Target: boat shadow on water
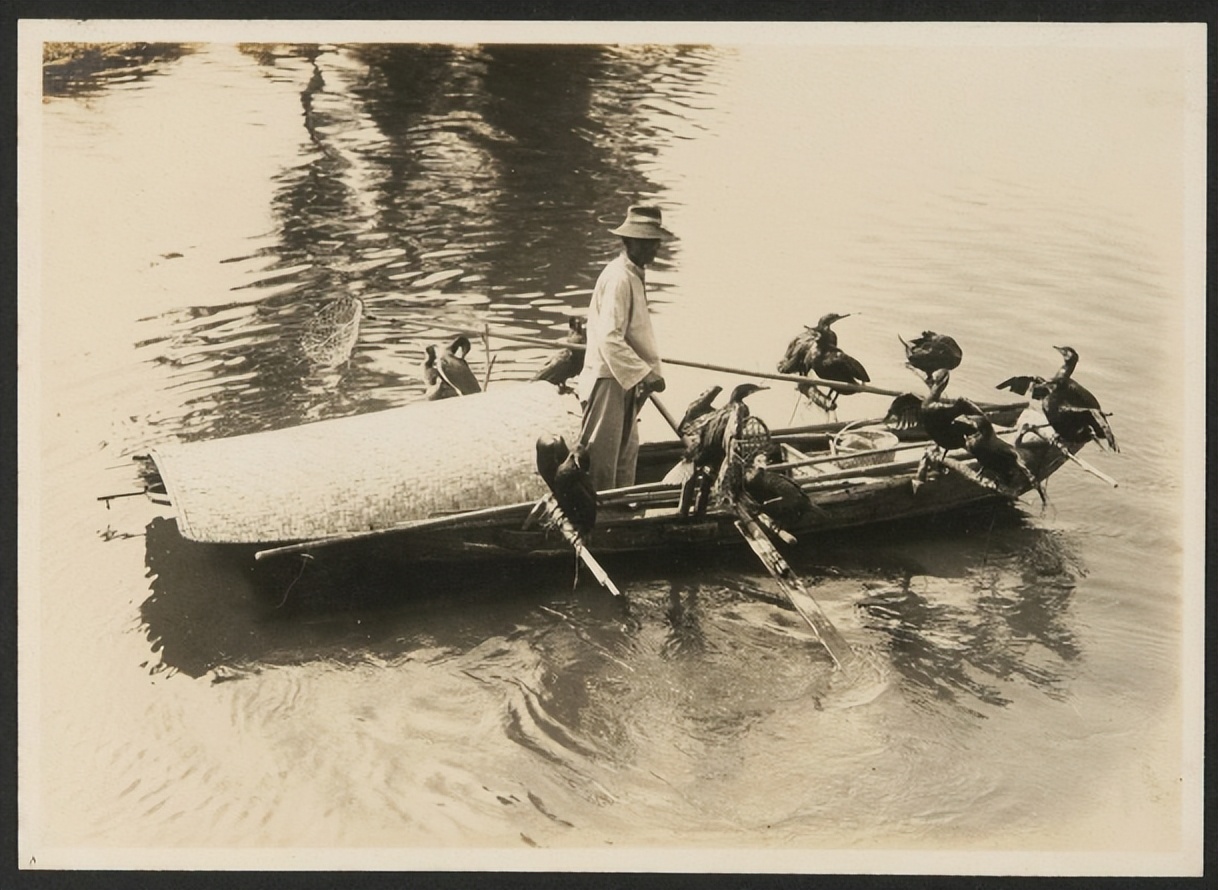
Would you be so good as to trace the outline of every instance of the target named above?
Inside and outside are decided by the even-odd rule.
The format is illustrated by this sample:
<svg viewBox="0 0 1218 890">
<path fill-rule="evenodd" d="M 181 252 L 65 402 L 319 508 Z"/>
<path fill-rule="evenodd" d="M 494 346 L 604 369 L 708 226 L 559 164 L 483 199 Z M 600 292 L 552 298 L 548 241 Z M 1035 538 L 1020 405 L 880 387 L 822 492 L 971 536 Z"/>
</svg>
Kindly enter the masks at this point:
<svg viewBox="0 0 1218 890">
<path fill-rule="evenodd" d="M 690 546 L 647 557 L 611 555 L 603 563 L 628 596 L 614 599 L 583 572 L 573 589 L 574 558 L 468 566 L 402 564 L 383 543 L 343 548 L 341 553 L 256 561 L 253 547 L 202 544 L 182 539 L 173 520 L 157 518 L 146 529 L 146 561 L 151 592 L 140 608 L 145 633 L 161 660 L 157 667 L 219 682 L 270 666 L 325 660 L 340 663 L 395 663 L 420 650 L 468 652 L 496 637 L 513 638 L 560 614 L 582 634 L 617 643 L 649 624 L 661 629 L 664 658 L 712 658 L 706 638 L 720 635 L 729 614 L 735 621 L 743 602 L 761 607 L 768 622 L 802 626 L 746 548 Z M 1039 525 L 1018 509 L 998 504 L 953 515 L 822 535 L 787 552 L 791 565 L 822 603 L 853 603 L 853 619 L 838 617 L 839 629 L 886 672 L 897 676 L 906 695 L 920 707 L 953 706 L 977 715 L 1010 704 L 1010 683 L 1028 685 L 1054 698 L 1065 697 L 1070 666 L 1081 654 L 1070 622 L 1070 605 L 1077 580 L 1084 572 L 1064 535 Z M 815 644 L 794 633 L 793 644 L 816 650 Z"/>
</svg>

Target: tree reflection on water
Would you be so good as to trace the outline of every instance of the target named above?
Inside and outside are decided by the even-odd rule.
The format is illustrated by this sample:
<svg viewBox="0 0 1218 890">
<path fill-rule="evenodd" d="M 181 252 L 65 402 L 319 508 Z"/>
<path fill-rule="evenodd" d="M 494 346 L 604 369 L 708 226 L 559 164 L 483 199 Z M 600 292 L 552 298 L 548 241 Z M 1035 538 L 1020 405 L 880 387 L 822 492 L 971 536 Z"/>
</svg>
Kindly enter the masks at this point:
<svg viewBox="0 0 1218 890">
<path fill-rule="evenodd" d="M 235 261 L 257 259 L 258 271 L 234 290 L 237 300 L 220 306 L 180 307 L 149 323 L 170 324 L 170 334 L 150 337 L 142 344 L 161 351 L 154 359 L 173 369 L 194 366 L 184 439 L 231 435 L 394 406 L 423 395 L 417 369 L 429 337 L 414 324 L 436 315 L 452 322 L 479 316 L 551 337 L 569 313 L 583 313 L 594 278 L 616 247 L 606 230 L 618 222 L 627 204 L 640 199 L 663 201 L 665 188 L 652 177 L 653 160 L 667 143 L 699 127 L 691 113 L 722 50 L 699 47 L 528 46 L 411 44 L 333 46 L 245 44 L 238 48 L 276 79 L 299 85 L 301 129 L 298 162 L 286 164 L 276 177 L 272 210 L 279 224 L 272 240 Z M 363 298 L 368 308 L 350 362 L 317 375 L 299 346 L 306 324 L 336 298 Z M 496 379 L 527 379 L 536 369 L 535 350 L 496 343 Z M 215 326 L 210 317 L 236 312 L 242 305 L 253 306 L 238 322 Z M 210 368 L 215 385 L 203 385 L 197 375 Z M 240 367 L 240 380 L 225 381 L 225 369 Z M 651 287 L 654 301 L 664 302 L 663 284 Z M 203 349 L 211 361 L 201 369 L 195 360 Z"/>
<path fill-rule="evenodd" d="M 83 98 L 100 93 L 111 83 L 138 81 L 162 74 L 164 63 L 173 62 L 194 50 L 189 44 L 163 43 L 45 42 L 43 46 L 43 96 Z"/>
</svg>

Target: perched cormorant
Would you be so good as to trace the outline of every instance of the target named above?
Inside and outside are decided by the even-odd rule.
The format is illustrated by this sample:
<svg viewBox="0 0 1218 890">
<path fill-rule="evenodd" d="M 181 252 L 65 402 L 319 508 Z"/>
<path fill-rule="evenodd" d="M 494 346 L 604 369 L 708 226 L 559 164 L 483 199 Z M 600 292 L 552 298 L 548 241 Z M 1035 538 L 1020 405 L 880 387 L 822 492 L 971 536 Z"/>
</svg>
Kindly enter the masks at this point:
<svg viewBox="0 0 1218 890">
<path fill-rule="evenodd" d="M 947 451 L 964 447 L 966 435 L 970 434 L 975 428 L 958 420 L 964 416 L 984 416 L 984 411 L 969 399 L 961 397 L 950 400 L 943 400 L 942 395 L 950 380 L 950 371 L 939 368 L 930 375 L 930 389 L 922 401 L 920 410 L 923 429 L 936 445 Z"/>
<path fill-rule="evenodd" d="M 836 346 L 836 336 L 829 330 L 819 332 L 810 360 L 810 369 L 817 378 L 853 384 L 867 383 L 871 380 L 862 364 Z M 827 410 L 833 410 L 840 395 L 847 394 L 833 388 L 826 400 Z"/>
<path fill-rule="evenodd" d="M 423 379 L 425 384 L 425 396 L 427 400 L 438 400 L 458 395 L 457 391 L 443 379 L 437 366 L 437 348 L 433 345 L 428 345 L 425 349 L 426 356 L 422 368 Z"/>
<path fill-rule="evenodd" d="M 550 359 L 547 363 L 532 379 L 536 381 L 543 380 L 560 387 L 564 386 L 567 380 L 580 374 L 584 366 L 585 350 L 566 347 Z M 569 332 L 568 340 L 573 343 L 587 343 L 585 322 L 576 316 L 568 319 Z"/>
<path fill-rule="evenodd" d="M 975 427 L 960 420 L 969 415 L 984 415 L 984 411 L 970 400 L 962 397 L 946 401 L 942 396 L 950 380 L 950 372 L 946 369 L 938 369 L 930 375 L 930 390 L 921 398 L 909 392 L 895 398 L 885 418 L 886 425 L 892 430 L 911 434 L 922 431 L 940 451 L 936 454 L 935 447 L 928 448 L 921 460 L 913 481 L 914 492 L 918 490 L 932 464 L 941 463 L 948 451 L 965 447 L 965 435 L 975 431 Z"/>
<path fill-rule="evenodd" d="M 998 436 L 990 420 L 981 414 L 964 416 L 959 422 L 971 428 L 964 437 L 964 446 L 982 468 L 992 476 L 1002 486 L 1014 488 L 1024 481 L 1037 491 L 1042 501 L 1046 501 L 1045 493 L 1039 481 L 1028 466 L 1018 449 Z"/>
<path fill-rule="evenodd" d="M 722 386 L 716 385 L 705 390 L 695 399 L 690 403 L 677 427 L 677 433 L 683 437 L 692 431 L 695 421 L 714 411 L 712 403 L 722 391 Z"/>
<path fill-rule="evenodd" d="M 752 383 L 742 383 L 731 391 L 727 404 L 706 414 L 705 419 L 691 430 L 686 455 L 697 467 L 709 467 L 712 472 L 718 469 L 725 457 L 728 439 L 737 436 L 744 421 L 749 415 L 750 411 L 744 400 L 749 396 L 768 387 Z"/>
<path fill-rule="evenodd" d="M 748 396 L 769 388 L 753 383 L 743 383 L 733 389 L 725 405 L 698 417 L 692 424 L 684 439 L 686 446 L 683 462 L 689 466 L 689 475 L 686 479 L 680 500 L 682 516 L 693 506 L 698 513 L 705 508 L 707 495 L 720 470 L 732 444 L 740 434 L 742 426 L 751 413 L 744 401 Z"/>
<path fill-rule="evenodd" d="M 557 503 L 576 530 L 584 535 L 595 526 L 597 510 L 597 494 L 589 472 L 590 460 L 585 446 L 577 443 L 557 469 L 552 489 Z"/>
<path fill-rule="evenodd" d="M 744 473 L 744 490 L 757 502 L 759 509 L 783 526 L 790 527 L 796 526 L 810 513 L 815 512 L 813 506 L 799 485 L 789 477 L 767 468 L 763 454 L 759 456 Z"/>
<path fill-rule="evenodd" d="M 560 435 L 547 433 L 540 436 L 536 443 L 536 461 L 537 471 L 549 488 L 553 490 L 558 469 L 569 455 L 570 451 L 565 439 Z"/>
<path fill-rule="evenodd" d="M 923 374 L 929 387 L 932 383 L 932 375 L 937 369 L 952 370 L 959 366 L 962 359 L 962 351 L 954 338 L 931 331 L 924 331 L 920 336 L 907 342 L 898 335 L 900 341 L 905 349 L 908 367 Z"/>
<path fill-rule="evenodd" d="M 441 378 L 461 396 L 481 392 L 481 388 L 465 359 L 471 348 L 470 340 L 463 335 L 454 338 L 447 351 L 438 356 L 436 367 Z"/>
<path fill-rule="evenodd" d="M 1041 400 L 1043 411 L 1053 429 L 1065 442 L 1073 444 L 1082 443 L 1095 439 L 1104 441 L 1114 452 L 1119 450 L 1107 418 L 1095 396 L 1071 377 L 1080 357 L 1074 348 L 1053 346 L 1064 358 L 1062 366 L 1050 381 L 1037 376 L 1016 376 L 1003 381 L 996 388 L 1005 388 L 1019 394 L 1031 393 L 1032 397 Z"/>
<path fill-rule="evenodd" d="M 1064 361 L 1062 367 L 1050 382 L 1050 393 L 1041 401 L 1047 418 L 1061 437 L 1068 442 L 1086 441 L 1091 438 L 1105 441 L 1114 452 L 1119 450 L 1106 416 L 1095 396 L 1071 377 L 1079 359 L 1078 354 L 1072 347 L 1054 347 L 1062 354 Z"/>
<path fill-rule="evenodd" d="M 831 327 L 834 322 L 850 316 L 850 314 L 827 313 L 821 317 L 815 326 L 808 326 L 790 342 L 783 357 L 777 364 L 778 373 L 807 375 L 812 368 L 812 359 L 819 339 L 827 347 L 836 347 L 838 337 Z M 799 385 L 799 390 L 806 395 L 808 385 Z"/>
</svg>

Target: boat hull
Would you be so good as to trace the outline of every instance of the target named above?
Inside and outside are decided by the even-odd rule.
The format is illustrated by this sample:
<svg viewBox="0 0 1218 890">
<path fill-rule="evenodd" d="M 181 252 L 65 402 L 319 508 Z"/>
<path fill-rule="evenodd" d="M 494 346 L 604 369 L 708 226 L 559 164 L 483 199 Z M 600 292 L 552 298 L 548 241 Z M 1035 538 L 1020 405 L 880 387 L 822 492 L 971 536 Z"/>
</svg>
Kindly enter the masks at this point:
<svg viewBox="0 0 1218 890">
<path fill-rule="evenodd" d="M 842 453 L 835 450 L 847 425 L 835 423 L 772 432 L 773 439 L 810 464 L 788 470 L 814 506 L 802 521 L 784 529 L 801 542 L 825 534 L 965 510 L 990 503 L 1009 501 L 1029 491 L 1026 480 L 990 480 L 978 475 L 977 467 L 964 452 L 956 452 L 947 464 L 932 462 L 918 473 L 927 443 L 903 441 L 888 450 Z M 397 562 L 425 564 L 531 560 L 571 556 L 571 544 L 558 532 L 529 521 L 533 500 L 505 503 L 464 511 L 458 504 L 420 517 L 417 512 L 399 522 L 383 518 L 379 527 L 340 530 L 318 537 L 274 533 L 295 526 L 284 522 L 270 523 L 271 532 L 240 541 L 209 541 L 178 520 L 179 533 L 189 540 L 246 550 L 260 557 L 300 551 L 335 560 L 345 552 L 388 557 Z M 742 542 L 733 511 L 725 506 L 696 515 L 682 515 L 678 509 L 680 485 L 662 481 L 682 455 L 681 442 L 645 443 L 639 453 L 639 491 L 604 498 L 595 528 L 584 538 L 589 552 L 599 555 L 650 553 Z M 1020 452 L 1038 480 L 1048 479 L 1068 458 L 1059 447 L 1031 435 L 1020 444 Z M 1043 419 L 1022 403 L 987 407 L 995 424 L 1011 429 Z M 537 485 L 532 467 L 515 469 Z M 290 509 L 292 494 L 284 494 L 284 510 Z M 528 488 L 531 500 L 541 495 L 541 489 Z"/>
</svg>

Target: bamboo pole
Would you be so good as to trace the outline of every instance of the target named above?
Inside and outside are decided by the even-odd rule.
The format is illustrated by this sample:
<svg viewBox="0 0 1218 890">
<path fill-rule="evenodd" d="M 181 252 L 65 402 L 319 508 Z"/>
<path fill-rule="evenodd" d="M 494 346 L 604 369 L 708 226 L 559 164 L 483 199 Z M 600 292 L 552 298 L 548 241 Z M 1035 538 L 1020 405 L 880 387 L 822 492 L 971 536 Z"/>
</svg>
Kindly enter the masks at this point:
<svg viewBox="0 0 1218 890">
<path fill-rule="evenodd" d="M 649 401 L 653 404 L 677 436 L 680 437 L 679 423 L 675 417 L 657 397 L 655 393 L 650 393 L 648 396 Z"/>
<path fill-rule="evenodd" d="M 832 388 L 847 394 L 860 392 L 894 397 L 906 394 L 900 391 L 885 389 L 863 384 L 854 384 L 817 378 L 752 370 L 670 357 L 660 359 L 668 364 L 755 378 Z M 576 343 L 565 340 L 549 340 L 494 331 L 491 336 L 510 341 L 553 348 L 566 348 L 586 350 L 586 344 Z M 436 329 L 459 333 L 470 333 L 470 326 L 456 326 L 430 320 L 407 319 L 406 323 L 419 327 Z"/>
<path fill-rule="evenodd" d="M 1119 487 L 1119 483 L 1115 480 L 1075 454 L 1058 438 L 1046 436 L 1038 430 L 1032 428 L 1030 431 L 1046 442 L 1056 447 L 1063 455 L 1089 473 L 1109 484 L 1114 488 Z"/>
</svg>

